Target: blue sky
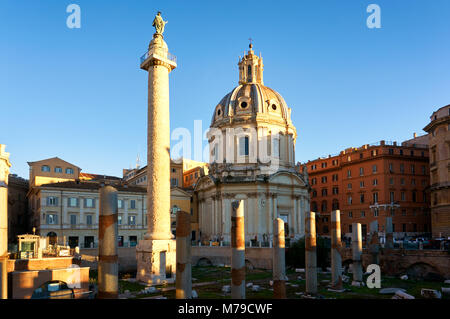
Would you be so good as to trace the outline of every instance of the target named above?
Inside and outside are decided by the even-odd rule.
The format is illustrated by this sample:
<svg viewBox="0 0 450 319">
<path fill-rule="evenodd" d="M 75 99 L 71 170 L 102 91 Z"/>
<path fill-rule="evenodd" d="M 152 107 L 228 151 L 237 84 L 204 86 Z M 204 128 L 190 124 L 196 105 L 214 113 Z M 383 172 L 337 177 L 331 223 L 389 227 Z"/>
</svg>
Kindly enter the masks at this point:
<svg viewBox="0 0 450 319">
<path fill-rule="evenodd" d="M 450 28 L 449 24 L 450 0 L 346 1 L 335 0 L 297 1 L 75 1 L 24 1 L 3 0 L 0 4 L 0 143 L 6 144 L 12 164 L 11 172 L 28 178 L 28 162 L 57 156 L 80 167 L 86 172 L 121 176 L 123 169 L 135 164 L 137 154 L 146 161 L 147 72 L 139 69 L 139 58 L 146 50 L 154 30 L 151 24 L 155 14 L 159 9 L 167 23 L 164 36 L 170 50 L 178 59 L 178 68 L 170 74 L 171 128 L 186 127 L 193 133 L 194 120 L 203 120 L 203 131 L 208 128 L 214 107 L 238 83 L 237 59 L 248 46 L 248 38 L 252 37 L 256 53 L 262 52 L 265 67 L 264 83 L 281 94 L 292 109 L 292 120 L 297 129 L 296 160 L 302 162 L 339 151 L 345 148 L 374 142 L 384 139 L 401 141 L 411 138 L 414 132 L 425 134 L 422 130 L 434 110 L 450 103 Z M 381 9 L 381 29 L 370 29 L 366 27 L 367 5 L 377 3 Z M 81 29 L 68 29 L 66 7 L 73 2 L 81 7 Z"/>
</svg>

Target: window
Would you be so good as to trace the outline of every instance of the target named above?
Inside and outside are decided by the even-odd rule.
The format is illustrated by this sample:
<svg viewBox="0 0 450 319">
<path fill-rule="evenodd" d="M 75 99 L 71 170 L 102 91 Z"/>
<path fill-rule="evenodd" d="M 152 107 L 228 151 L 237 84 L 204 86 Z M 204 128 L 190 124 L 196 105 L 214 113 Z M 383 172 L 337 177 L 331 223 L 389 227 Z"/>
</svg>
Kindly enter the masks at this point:
<svg viewBox="0 0 450 319">
<path fill-rule="evenodd" d="M 249 154 L 249 136 L 239 137 L 239 155 L 242 156 L 248 156 Z M 275 141 L 279 142 L 278 141 L 278 139 L 273 139 L 274 141 L 274 150 L 276 153 L 276 149 L 278 148 L 279 150 L 279 147 L 275 147 Z M 274 157 L 275 156 L 277 155 L 275 152 Z"/>
<path fill-rule="evenodd" d="M 130 200 L 130 209 L 136 209 L 136 201 L 134 200 Z"/>
<path fill-rule="evenodd" d="M 317 197 L 317 192 L 318 191 L 314 190 L 312 192 L 312 197 Z"/>
<path fill-rule="evenodd" d="M 404 165 L 402 162 L 400 165 L 400 173 L 402 173 L 403 175 L 404 171 Z"/>
<path fill-rule="evenodd" d="M 350 196 L 348 196 L 348 204 L 351 205 L 352 203 L 352 197 Z"/>
<path fill-rule="evenodd" d="M 58 215 L 56 214 L 46 214 L 46 224 L 53 225 L 58 223 Z"/>
<path fill-rule="evenodd" d="M 404 150 L 400 149 L 400 155 L 403 155 L 403 151 Z"/>
<path fill-rule="evenodd" d="M 374 203 L 378 203 L 378 194 L 379 193 L 375 192 L 373 194 L 373 201 Z"/>
<path fill-rule="evenodd" d="M 360 194 L 360 203 L 364 203 L 364 194 Z"/>
<path fill-rule="evenodd" d="M 392 149 L 388 149 L 388 151 L 389 155 L 393 155 L 394 154 L 394 150 Z"/>
<path fill-rule="evenodd" d="M 317 179 L 316 178 L 312 178 L 311 181 L 311 185 L 316 185 L 317 181 Z"/>
<path fill-rule="evenodd" d="M 350 223 L 349 228 L 349 233 L 352 233 L 352 226 Z"/>
<path fill-rule="evenodd" d="M 41 171 L 44 172 L 50 172 L 50 167 L 48 165 L 44 165 L 41 167 Z"/>
<path fill-rule="evenodd" d="M 333 187 L 332 192 L 335 196 L 336 195 L 338 194 L 338 187 Z"/>
<path fill-rule="evenodd" d="M 350 162 L 351 161 L 351 157 L 350 154 L 347 158 L 347 161 Z"/>
<path fill-rule="evenodd" d="M 172 173 L 176 173 L 176 168 L 173 168 L 171 169 Z"/>
<path fill-rule="evenodd" d="M 402 231 L 405 232 L 406 232 L 406 224 L 402 224 Z"/>
<path fill-rule="evenodd" d="M 414 151 L 412 149 L 410 152 L 411 157 L 412 156 L 414 156 Z"/>
<path fill-rule="evenodd" d="M 377 165 L 373 165 L 372 168 L 372 172 L 375 173 L 377 172 Z"/>
<path fill-rule="evenodd" d="M 349 188 L 347 189 L 352 189 L 352 184 L 350 183 L 348 183 L 347 187 Z"/>
<path fill-rule="evenodd" d="M 322 196 L 327 196 L 327 189 L 325 188 L 323 189 L 322 190 Z"/>
<path fill-rule="evenodd" d="M 71 214 L 70 217 L 70 224 L 72 225 L 76 225 L 77 216 L 75 214 Z"/>
<path fill-rule="evenodd" d="M 326 168 L 327 167 L 327 163 L 326 162 L 322 162 L 321 166 L 322 168 Z"/>
<path fill-rule="evenodd" d="M 135 247 L 137 244 L 137 236 L 129 236 L 129 239 L 130 247 Z"/>
<path fill-rule="evenodd" d="M 411 164 L 410 168 L 411 166 L 411 174 L 415 174 L 415 165 L 413 164 Z"/>
<path fill-rule="evenodd" d="M 394 172 L 393 165 L 392 163 L 389 163 L 389 170 L 391 173 Z"/>
<path fill-rule="evenodd" d="M 405 198 L 405 192 L 402 191 L 401 194 L 401 200 L 403 201 L 407 200 Z"/>
<path fill-rule="evenodd" d="M 352 212 L 350 212 L 352 211 L 348 212 L 348 217 L 351 218 L 352 218 Z"/>
<path fill-rule="evenodd" d="M 55 167 L 54 170 L 55 173 L 62 173 L 62 168 L 60 167 Z"/>
<path fill-rule="evenodd" d="M 322 183 L 326 183 L 327 181 L 327 177 L 326 176 L 322 176 L 321 181 Z"/>
<path fill-rule="evenodd" d="M 390 185 L 394 185 L 394 178 L 390 178 L 389 181 Z"/>
<path fill-rule="evenodd" d="M 376 151 L 378 150 L 372 150 L 371 153 L 372 156 L 376 156 L 378 152 Z"/>
<path fill-rule="evenodd" d="M 178 179 L 176 178 L 171 178 L 171 185 L 172 187 L 177 186 L 178 186 Z"/>
<path fill-rule="evenodd" d="M 88 225 L 92 225 L 92 218 L 93 220 L 92 215 L 86 215 L 86 224 Z"/>
<path fill-rule="evenodd" d="M 402 209 L 402 216 L 406 216 L 406 209 Z"/>
<path fill-rule="evenodd" d="M 373 186 L 379 185 L 378 184 L 378 183 L 377 179 L 374 179 L 373 182 Z"/>
<path fill-rule="evenodd" d="M 55 197 L 49 196 L 51 197 L 47 197 L 47 206 L 57 206 L 58 204 L 58 199 L 59 198 Z"/>
<path fill-rule="evenodd" d="M 71 207 L 78 207 L 78 198 L 71 197 L 73 198 L 68 198 L 68 206 Z"/>
<path fill-rule="evenodd" d="M 390 194 L 390 201 L 391 203 L 395 201 L 395 193 L 391 191 Z"/>
<path fill-rule="evenodd" d="M 329 231 L 329 227 L 326 225 L 323 226 L 323 231 L 324 233 L 328 233 Z"/>
<path fill-rule="evenodd" d="M 85 198 L 84 201 L 84 207 L 87 208 L 94 208 L 95 206 L 95 199 L 89 198 Z"/>
<path fill-rule="evenodd" d="M 66 168 L 65 171 L 66 174 L 74 174 L 74 172 L 72 168 Z"/>
<path fill-rule="evenodd" d="M 128 218 L 128 224 L 131 225 L 135 225 L 136 223 L 136 216 L 132 215 L 129 215 Z"/>
<path fill-rule="evenodd" d="M 361 211 L 361 217 L 365 217 L 365 211 Z"/>
<path fill-rule="evenodd" d="M 360 181 L 360 188 L 364 188 L 364 181 Z"/>
<path fill-rule="evenodd" d="M 375 209 L 374 212 L 374 217 L 378 217 L 379 215 L 379 213 L 377 209 Z"/>
<path fill-rule="evenodd" d="M 422 175 L 426 175 L 426 167 L 425 166 L 421 166 L 422 174 Z"/>
<path fill-rule="evenodd" d="M 359 172 L 360 176 L 364 175 L 364 169 L 362 166 L 359 170 Z"/>
<path fill-rule="evenodd" d="M 405 185 L 405 181 L 404 178 L 400 178 L 402 179 L 400 181 L 401 185 Z"/>
<path fill-rule="evenodd" d="M 121 225 L 122 223 L 122 215 L 118 215 L 118 225 Z"/>
<path fill-rule="evenodd" d="M 124 243 L 123 236 L 118 236 L 118 245 L 119 247 L 123 247 Z"/>
<path fill-rule="evenodd" d="M 332 181 L 338 181 L 338 174 L 333 174 L 332 177 Z"/>
<path fill-rule="evenodd" d="M 120 199 L 118 201 L 118 208 L 124 208 L 124 201 Z"/>
<path fill-rule="evenodd" d="M 322 212 L 326 212 L 327 208 L 327 201 L 323 201 L 321 206 L 321 210 Z"/>
<path fill-rule="evenodd" d="M 361 154 L 359 156 L 361 160 L 363 157 L 363 153 L 359 153 Z"/>
<path fill-rule="evenodd" d="M 417 198 L 417 194 L 416 191 L 412 191 L 412 201 L 415 202 L 416 202 Z"/>
<path fill-rule="evenodd" d="M 350 178 L 351 176 L 351 170 L 348 170 L 347 173 L 347 177 Z"/>
</svg>

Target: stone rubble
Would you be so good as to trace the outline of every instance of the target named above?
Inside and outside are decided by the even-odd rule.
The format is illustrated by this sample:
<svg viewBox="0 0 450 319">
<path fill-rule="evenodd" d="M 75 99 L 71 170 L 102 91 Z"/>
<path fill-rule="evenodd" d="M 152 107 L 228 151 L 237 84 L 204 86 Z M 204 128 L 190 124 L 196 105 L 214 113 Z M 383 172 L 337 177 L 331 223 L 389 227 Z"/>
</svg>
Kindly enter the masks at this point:
<svg viewBox="0 0 450 319">
<path fill-rule="evenodd" d="M 398 291 L 406 292 L 406 290 L 401 288 L 383 288 L 379 290 L 379 294 L 394 294 Z"/>
<path fill-rule="evenodd" d="M 421 291 L 421 296 L 428 299 L 441 299 L 442 295 L 441 292 L 437 291 L 438 290 L 422 288 Z"/>
<path fill-rule="evenodd" d="M 410 295 L 405 292 L 399 290 L 397 291 L 396 291 L 394 296 L 390 299 L 415 299 L 415 297 L 411 295 Z"/>
<path fill-rule="evenodd" d="M 226 285 L 222 287 L 222 292 L 227 293 L 229 293 L 231 291 L 231 287 L 228 285 Z"/>
</svg>

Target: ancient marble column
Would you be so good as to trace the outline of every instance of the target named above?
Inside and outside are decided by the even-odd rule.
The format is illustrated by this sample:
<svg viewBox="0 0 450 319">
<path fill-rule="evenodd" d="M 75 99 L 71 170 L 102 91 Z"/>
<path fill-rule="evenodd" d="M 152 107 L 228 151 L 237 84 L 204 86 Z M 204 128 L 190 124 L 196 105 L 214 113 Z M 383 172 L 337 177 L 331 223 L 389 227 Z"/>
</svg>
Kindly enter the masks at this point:
<svg viewBox="0 0 450 319">
<path fill-rule="evenodd" d="M 332 275 L 331 288 L 340 290 L 343 288 L 342 279 L 342 268 L 341 245 L 342 247 L 341 240 L 340 211 L 340 210 L 335 210 L 331 212 L 331 265 Z"/>
<path fill-rule="evenodd" d="M 305 262 L 306 284 L 306 294 L 317 294 L 317 268 L 316 245 L 316 233 L 315 212 L 306 211 L 305 217 Z"/>
<path fill-rule="evenodd" d="M 100 212 L 99 217 L 99 228 L 98 237 L 99 241 L 98 248 L 99 253 L 98 268 L 98 299 L 107 299 L 118 298 L 118 270 L 119 272 L 117 244 L 118 232 L 118 205 L 117 190 L 111 186 L 102 186 L 99 191 L 99 208 Z"/>
<path fill-rule="evenodd" d="M 352 223 L 352 257 L 353 261 L 352 266 L 353 277 L 352 286 L 361 286 L 363 278 L 362 263 L 361 257 L 362 255 L 362 238 L 361 223 Z"/>
<path fill-rule="evenodd" d="M 273 279 L 274 299 L 286 299 L 286 287 L 285 283 L 286 279 L 285 262 L 285 238 L 284 223 L 282 219 L 276 218 L 273 222 L 274 235 L 273 242 Z"/>
<path fill-rule="evenodd" d="M 370 253 L 372 257 L 372 261 L 371 263 L 379 265 L 379 248 L 380 248 L 378 232 L 378 221 L 376 220 L 370 223 L 370 237 L 368 243 L 369 241 L 369 253 Z"/>
<path fill-rule="evenodd" d="M 231 230 L 231 247 L 232 251 L 231 258 L 231 279 L 232 283 L 231 288 L 231 297 L 234 299 L 245 299 L 245 238 L 244 215 L 244 204 L 243 200 L 232 201 Z"/>
<path fill-rule="evenodd" d="M 0 144 L 0 278 L 1 282 L 0 291 L 0 299 L 8 299 L 7 282 L 7 271 L 8 249 L 8 182 L 9 168 L 11 167 L 11 163 L 9 161 L 9 153 L 5 152 L 5 145 Z"/>
<path fill-rule="evenodd" d="M 385 232 L 385 248 L 388 249 L 392 249 L 394 248 L 393 235 L 393 230 L 392 217 L 386 217 Z"/>
<path fill-rule="evenodd" d="M 176 243 L 171 232 L 170 209 L 170 129 L 169 106 L 169 74 L 177 65 L 174 58 L 169 53 L 167 45 L 161 33 L 155 33 L 150 43 L 148 53 L 142 57 L 140 68 L 148 71 L 148 119 L 147 152 L 147 232 L 143 238 L 136 247 L 137 269 L 137 279 L 148 284 L 157 284 L 174 281 L 176 258 Z M 165 275 L 169 274 L 170 279 Z"/>
<path fill-rule="evenodd" d="M 179 210 L 176 217 L 176 299 L 188 299 L 192 298 L 192 285 L 191 262 L 191 242 L 190 238 L 191 228 L 190 214 Z"/>
</svg>

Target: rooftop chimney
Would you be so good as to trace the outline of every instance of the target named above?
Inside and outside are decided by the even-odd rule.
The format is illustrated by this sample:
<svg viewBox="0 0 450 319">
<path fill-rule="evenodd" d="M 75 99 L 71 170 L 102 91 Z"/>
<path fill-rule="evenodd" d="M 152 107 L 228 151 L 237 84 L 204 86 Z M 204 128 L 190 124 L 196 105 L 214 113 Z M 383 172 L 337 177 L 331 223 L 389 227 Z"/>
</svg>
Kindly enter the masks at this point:
<svg viewBox="0 0 450 319">
<path fill-rule="evenodd" d="M 415 131 L 413 134 L 413 138 L 416 138 L 417 137 L 417 133 Z"/>
</svg>

